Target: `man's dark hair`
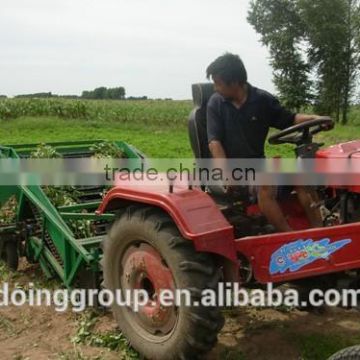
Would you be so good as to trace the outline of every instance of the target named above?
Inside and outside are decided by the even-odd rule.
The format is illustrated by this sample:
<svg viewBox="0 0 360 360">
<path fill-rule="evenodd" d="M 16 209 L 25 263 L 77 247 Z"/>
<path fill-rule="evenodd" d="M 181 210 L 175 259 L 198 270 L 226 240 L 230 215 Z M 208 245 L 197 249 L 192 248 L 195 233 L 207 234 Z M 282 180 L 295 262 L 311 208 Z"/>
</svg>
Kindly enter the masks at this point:
<svg viewBox="0 0 360 360">
<path fill-rule="evenodd" d="M 230 53 L 226 53 L 219 57 L 208 66 L 206 73 L 208 80 L 212 76 L 217 76 L 228 85 L 234 83 L 245 84 L 247 81 L 247 72 L 243 62 L 238 55 L 235 55 Z"/>
</svg>

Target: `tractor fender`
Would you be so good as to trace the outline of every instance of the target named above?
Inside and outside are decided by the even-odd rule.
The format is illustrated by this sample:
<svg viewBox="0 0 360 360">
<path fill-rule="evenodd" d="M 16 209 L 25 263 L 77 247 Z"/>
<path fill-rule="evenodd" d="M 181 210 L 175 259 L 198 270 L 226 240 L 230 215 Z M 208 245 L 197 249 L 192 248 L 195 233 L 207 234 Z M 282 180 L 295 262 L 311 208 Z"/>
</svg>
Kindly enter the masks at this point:
<svg viewBox="0 0 360 360">
<path fill-rule="evenodd" d="M 97 210 L 95 214 L 102 214 L 106 212 L 128 206 L 132 204 L 145 204 L 159 208 L 168 214 L 173 220 L 177 226 L 183 237 L 194 242 L 194 246 L 197 251 L 215 253 L 235 263 L 237 259 L 233 227 L 229 223 L 219 209 L 216 204 L 210 196 L 197 188 L 191 189 L 185 187 L 175 186 L 171 193 L 168 186 L 153 186 L 145 187 L 126 185 L 119 185 L 112 188 L 106 195 Z"/>
</svg>

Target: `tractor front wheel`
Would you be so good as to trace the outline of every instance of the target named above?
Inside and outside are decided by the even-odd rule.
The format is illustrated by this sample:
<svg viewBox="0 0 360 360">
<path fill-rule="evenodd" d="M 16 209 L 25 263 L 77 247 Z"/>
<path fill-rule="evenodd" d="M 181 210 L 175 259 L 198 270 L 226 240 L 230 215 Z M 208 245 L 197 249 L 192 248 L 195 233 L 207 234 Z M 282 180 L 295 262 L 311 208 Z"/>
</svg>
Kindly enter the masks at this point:
<svg viewBox="0 0 360 360">
<path fill-rule="evenodd" d="M 360 346 L 358 345 L 350 347 L 349 347 L 342 350 L 331 356 L 328 360 L 359 360 L 360 358 Z"/>
<path fill-rule="evenodd" d="M 221 274 L 219 268 L 214 264 L 212 256 L 208 254 L 196 252 L 191 241 L 184 239 L 171 219 L 156 208 L 131 208 L 113 225 L 103 247 L 104 253 L 102 261 L 103 267 L 104 287 L 112 291 L 141 289 L 146 291 L 149 302 L 135 311 L 129 306 L 123 306 L 113 303 L 112 308 L 113 313 L 122 332 L 126 336 L 133 347 L 148 359 L 196 359 L 211 349 L 217 341 L 217 335 L 225 322 L 218 307 L 203 306 L 199 300 L 203 289 L 216 289 Z M 186 306 L 182 303 L 164 307 L 159 303 L 159 292 L 165 289 L 188 289 L 191 294 L 191 300 L 200 302 L 199 306 Z"/>
</svg>

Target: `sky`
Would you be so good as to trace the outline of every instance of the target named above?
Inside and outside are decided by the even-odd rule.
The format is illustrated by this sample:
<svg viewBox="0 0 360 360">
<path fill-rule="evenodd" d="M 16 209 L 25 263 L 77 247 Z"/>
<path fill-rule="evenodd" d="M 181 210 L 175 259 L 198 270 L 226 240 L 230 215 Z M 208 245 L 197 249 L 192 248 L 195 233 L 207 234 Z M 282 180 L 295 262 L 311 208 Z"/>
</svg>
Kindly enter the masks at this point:
<svg viewBox="0 0 360 360">
<path fill-rule="evenodd" d="M 153 98 L 191 99 L 191 83 L 206 82 L 205 69 L 217 57 L 228 51 L 240 55 L 247 67 L 250 83 L 273 93 L 272 73 L 267 49 L 260 44 L 260 38 L 246 20 L 250 0 L 82 0 L 0 0 L 0 94 L 11 96 L 28 93 L 49 92 L 56 94 L 80 94 L 84 90 L 90 90 L 100 86 L 112 87 L 125 86 L 127 96 L 147 96 Z"/>
</svg>

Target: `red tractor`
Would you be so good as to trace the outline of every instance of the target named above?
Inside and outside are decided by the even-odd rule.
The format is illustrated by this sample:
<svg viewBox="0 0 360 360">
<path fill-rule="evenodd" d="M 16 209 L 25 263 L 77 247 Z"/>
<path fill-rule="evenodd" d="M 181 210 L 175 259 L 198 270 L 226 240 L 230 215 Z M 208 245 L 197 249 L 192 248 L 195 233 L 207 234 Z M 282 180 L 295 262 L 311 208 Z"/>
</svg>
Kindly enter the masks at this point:
<svg viewBox="0 0 360 360">
<path fill-rule="evenodd" d="M 193 359 L 200 358 L 214 347 L 224 322 L 220 307 L 214 306 L 177 306 L 163 307 L 158 300 L 159 292 L 163 289 L 189 289 L 194 300 L 199 300 L 204 289 L 217 289 L 218 282 L 239 282 L 244 287 L 261 287 L 268 283 L 278 284 L 291 283 L 297 286 L 330 288 L 335 287 L 358 287 L 360 263 L 360 186 L 318 189 L 319 195 L 328 215 L 324 222 L 324 227 L 311 229 L 305 214 L 293 194 L 281 205 L 294 232 L 278 233 L 269 231 L 269 225 L 255 203 L 251 204 L 245 199 L 224 202 L 205 188 L 174 186 L 143 187 L 127 185 L 114 187 L 108 192 L 97 213 L 116 210 L 120 216 L 111 229 L 103 247 L 103 265 L 104 287 L 111 290 L 120 289 L 144 289 L 155 304 L 144 305 L 136 312 L 128 307 L 114 305 L 112 309 L 121 331 L 129 340 L 132 346 L 148 359 Z M 360 157 L 360 141 L 355 141 L 321 150 L 320 145 L 313 142 L 313 135 L 324 129 L 323 124 L 330 124 L 332 120 L 325 118 L 301 124 L 275 134 L 269 140 L 272 144 L 288 143 L 295 144 L 297 157 L 352 158 Z M 206 134 L 206 104 L 213 91 L 212 84 L 198 84 L 193 86 L 193 99 L 196 107 L 190 116 L 189 129 L 191 144 L 196 158 L 210 157 Z"/>
</svg>

